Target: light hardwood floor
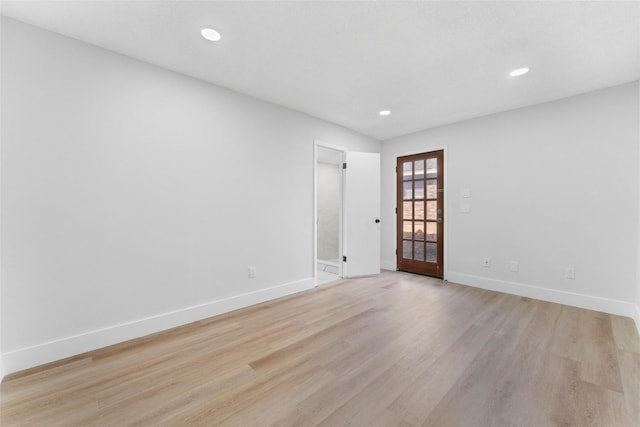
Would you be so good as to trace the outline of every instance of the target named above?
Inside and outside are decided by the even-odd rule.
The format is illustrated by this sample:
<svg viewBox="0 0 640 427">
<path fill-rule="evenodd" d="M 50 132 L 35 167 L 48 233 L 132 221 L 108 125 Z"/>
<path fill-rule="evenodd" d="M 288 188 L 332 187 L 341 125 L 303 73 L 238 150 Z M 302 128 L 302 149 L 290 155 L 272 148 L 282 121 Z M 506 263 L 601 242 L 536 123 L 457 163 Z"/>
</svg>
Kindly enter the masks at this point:
<svg viewBox="0 0 640 427">
<path fill-rule="evenodd" d="M 0 425 L 5 426 L 185 426 L 190 425 L 253 426 L 608 426 L 640 426 L 640 341 L 631 319 L 477 289 L 404 273 L 386 272 L 378 277 L 344 281 L 79 356 L 58 364 L 17 375 L 0 385 Z"/>
</svg>

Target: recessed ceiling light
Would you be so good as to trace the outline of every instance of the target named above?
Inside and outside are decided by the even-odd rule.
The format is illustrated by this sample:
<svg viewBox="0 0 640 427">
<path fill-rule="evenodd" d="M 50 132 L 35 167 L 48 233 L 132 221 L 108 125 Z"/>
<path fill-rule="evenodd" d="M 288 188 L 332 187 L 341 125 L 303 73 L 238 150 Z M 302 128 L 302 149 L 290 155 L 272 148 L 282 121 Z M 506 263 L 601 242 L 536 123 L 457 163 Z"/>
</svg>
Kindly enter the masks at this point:
<svg viewBox="0 0 640 427">
<path fill-rule="evenodd" d="M 219 32 L 213 29 L 209 28 L 205 28 L 201 30 L 201 36 L 210 41 L 218 41 L 222 38 Z"/>
<path fill-rule="evenodd" d="M 508 74 L 513 77 L 514 77 L 523 75 L 529 72 L 529 68 L 524 67 L 524 68 L 515 69 Z"/>
<path fill-rule="evenodd" d="M 389 110 L 381 110 L 379 113 L 379 115 L 384 116 L 390 115 L 391 113 L 391 111 Z"/>
</svg>

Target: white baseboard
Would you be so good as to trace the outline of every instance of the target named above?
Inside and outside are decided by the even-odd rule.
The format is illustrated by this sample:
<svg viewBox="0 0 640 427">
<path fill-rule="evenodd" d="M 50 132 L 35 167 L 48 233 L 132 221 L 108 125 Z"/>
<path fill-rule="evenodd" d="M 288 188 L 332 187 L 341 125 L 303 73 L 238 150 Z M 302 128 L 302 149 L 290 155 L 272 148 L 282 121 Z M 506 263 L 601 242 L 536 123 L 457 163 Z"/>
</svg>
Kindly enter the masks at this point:
<svg viewBox="0 0 640 427">
<path fill-rule="evenodd" d="M 633 318 L 640 335 L 640 312 L 638 308 L 634 303 L 577 293 L 563 291 L 535 286 L 455 272 L 448 272 L 448 280 L 452 282 L 485 289 L 500 292 L 546 301 L 588 309 Z"/>
<path fill-rule="evenodd" d="M 209 302 L 202 304 L 104 328 L 4 353 L 1 358 L 0 363 L 4 375 L 44 364 L 154 333 L 267 301 L 314 288 L 316 283 L 314 278 L 305 279 Z"/>
</svg>

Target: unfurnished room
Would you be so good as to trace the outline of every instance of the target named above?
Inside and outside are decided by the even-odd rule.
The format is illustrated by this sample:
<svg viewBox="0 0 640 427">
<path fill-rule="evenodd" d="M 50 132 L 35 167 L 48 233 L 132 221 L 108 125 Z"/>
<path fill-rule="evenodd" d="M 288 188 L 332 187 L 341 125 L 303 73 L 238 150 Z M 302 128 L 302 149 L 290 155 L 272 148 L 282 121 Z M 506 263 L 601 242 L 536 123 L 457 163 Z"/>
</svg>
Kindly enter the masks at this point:
<svg viewBox="0 0 640 427">
<path fill-rule="evenodd" d="M 0 1 L 0 426 L 333 426 L 392 427 L 577 426 L 640 427 L 640 1 L 214 1 Z"/>
</svg>

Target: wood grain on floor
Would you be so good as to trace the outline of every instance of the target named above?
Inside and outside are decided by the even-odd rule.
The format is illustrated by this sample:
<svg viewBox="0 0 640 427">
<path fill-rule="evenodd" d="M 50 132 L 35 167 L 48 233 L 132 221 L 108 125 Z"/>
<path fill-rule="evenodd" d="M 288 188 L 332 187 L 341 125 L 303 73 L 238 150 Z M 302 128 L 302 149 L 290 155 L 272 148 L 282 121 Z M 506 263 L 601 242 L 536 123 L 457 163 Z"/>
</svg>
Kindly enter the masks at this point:
<svg viewBox="0 0 640 427">
<path fill-rule="evenodd" d="M 378 277 L 339 281 L 319 288 L 71 358 L 67 360 L 14 375 L 0 386 L 0 426 L 175 426 L 196 425 L 253 426 L 640 426 L 640 341 L 632 319 L 468 287 L 405 273 L 385 272 Z"/>
</svg>

